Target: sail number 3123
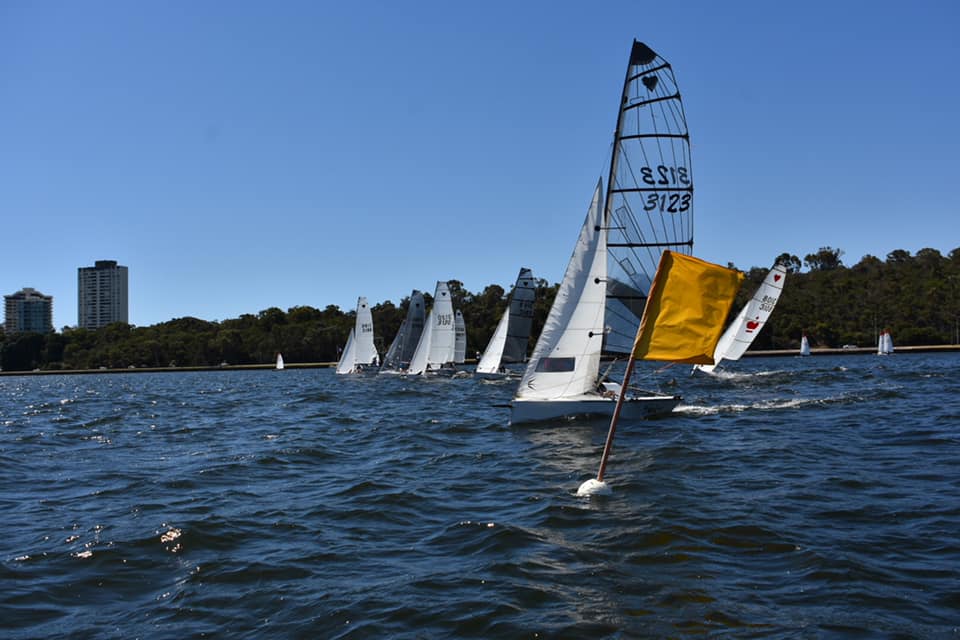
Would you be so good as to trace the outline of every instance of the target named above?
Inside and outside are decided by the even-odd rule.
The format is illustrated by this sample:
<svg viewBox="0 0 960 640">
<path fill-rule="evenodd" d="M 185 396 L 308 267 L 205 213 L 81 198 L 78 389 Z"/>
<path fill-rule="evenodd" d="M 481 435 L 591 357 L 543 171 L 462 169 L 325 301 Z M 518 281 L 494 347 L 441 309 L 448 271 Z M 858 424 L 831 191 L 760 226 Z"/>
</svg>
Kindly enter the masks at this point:
<svg viewBox="0 0 960 640">
<path fill-rule="evenodd" d="M 681 213 L 686 211 L 690 208 L 691 194 L 687 193 L 680 194 L 676 193 L 665 194 L 649 193 L 646 197 L 643 207 L 645 211 L 651 211 L 657 209 L 662 212 L 675 213 Z"/>
</svg>

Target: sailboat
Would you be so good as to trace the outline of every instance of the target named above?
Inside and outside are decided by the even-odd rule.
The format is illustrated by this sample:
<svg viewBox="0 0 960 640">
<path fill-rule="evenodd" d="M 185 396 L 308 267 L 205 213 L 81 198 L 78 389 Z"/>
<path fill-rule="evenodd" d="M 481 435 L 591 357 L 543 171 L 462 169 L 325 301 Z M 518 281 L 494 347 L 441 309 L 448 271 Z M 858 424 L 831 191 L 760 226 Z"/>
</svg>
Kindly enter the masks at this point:
<svg viewBox="0 0 960 640">
<path fill-rule="evenodd" d="M 809 341 L 806 334 L 802 334 L 801 341 L 799 356 L 810 356 L 811 354 Z"/>
<path fill-rule="evenodd" d="M 461 364 L 465 362 L 466 356 L 466 332 L 465 321 L 461 312 L 458 308 L 455 313 L 455 336 L 454 363 Z"/>
<path fill-rule="evenodd" d="M 892 337 L 888 329 L 884 329 L 881 333 L 878 339 L 878 355 L 888 355 L 894 352 Z"/>
<path fill-rule="evenodd" d="M 379 357 L 375 345 L 372 313 L 365 297 L 359 297 L 357 302 L 355 326 L 351 329 L 346 343 L 336 368 L 336 373 L 341 375 L 353 373 L 361 373 L 368 370 L 373 371 L 379 364 Z"/>
<path fill-rule="evenodd" d="M 759 288 L 722 335 L 714 353 L 714 364 L 694 365 L 693 370 L 711 373 L 722 360 L 738 360 L 754 340 L 772 313 L 777 303 L 785 283 L 786 267 L 777 263 L 768 273 Z"/>
<path fill-rule="evenodd" d="M 405 373 L 412 375 L 447 373 L 452 374 L 454 369 L 456 335 L 454 311 L 447 282 L 438 281 L 435 290 L 433 308 L 428 312 L 422 334 Z"/>
<path fill-rule="evenodd" d="M 285 368 L 284 361 L 282 355 L 283 354 L 278 353 L 276 359 L 275 370 L 282 370 Z"/>
<path fill-rule="evenodd" d="M 526 268 L 521 268 L 512 292 L 510 304 L 503 314 L 476 368 L 476 373 L 484 378 L 504 377 L 506 371 L 504 364 L 522 362 L 526 357 L 533 316 L 533 305 L 535 298 L 534 281 L 532 271 Z"/>
<path fill-rule="evenodd" d="M 418 290 L 413 290 L 409 300 L 406 316 L 402 323 L 383 360 L 380 373 L 400 373 L 407 368 L 423 332 L 425 320 L 425 308 L 423 294 Z"/>
<path fill-rule="evenodd" d="M 664 249 L 689 255 L 693 244 L 693 191 L 689 136 L 680 95 L 670 64 L 642 42 L 633 42 L 619 105 L 606 191 L 599 180 L 573 253 L 546 322 L 511 405 L 511 423 L 578 415 L 612 416 L 618 393 L 625 392 L 616 383 L 599 380 L 600 353 L 630 354 L 652 281 Z M 621 410 L 622 417 L 635 418 L 670 413 L 682 398 L 656 393 L 626 397 Z"/>
</svg>

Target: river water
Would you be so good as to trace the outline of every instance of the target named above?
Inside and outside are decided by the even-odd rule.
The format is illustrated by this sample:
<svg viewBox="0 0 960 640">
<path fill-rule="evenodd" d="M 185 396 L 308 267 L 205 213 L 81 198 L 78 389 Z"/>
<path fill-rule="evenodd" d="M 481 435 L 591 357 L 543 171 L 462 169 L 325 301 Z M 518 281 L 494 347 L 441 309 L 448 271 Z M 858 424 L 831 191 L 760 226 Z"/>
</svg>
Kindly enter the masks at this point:
<svg viewBox="0 0 960 640">
<path fill-rule="evenodd" d="M 658 381 L 685 398 L 674 416 L 620 425 L 607 472 L 613 495 L 578 498 L 577 486 L 596 473 L 607 424 L 561 421 L 534 427 L 510 427 L 507 409 L 515 383 L 465 379 L 341 378 L 328 369 L 0 377 L 0 636 L 7 638 L 313 637 L 318 638 L 612 638 L 708 636 L 782 638 L 960 638 L 960 353 L 753 358 L 730 364 L 722 376 L 689 376 L 689 367 L 640 370 L 639 384 Z"/>
</svg>

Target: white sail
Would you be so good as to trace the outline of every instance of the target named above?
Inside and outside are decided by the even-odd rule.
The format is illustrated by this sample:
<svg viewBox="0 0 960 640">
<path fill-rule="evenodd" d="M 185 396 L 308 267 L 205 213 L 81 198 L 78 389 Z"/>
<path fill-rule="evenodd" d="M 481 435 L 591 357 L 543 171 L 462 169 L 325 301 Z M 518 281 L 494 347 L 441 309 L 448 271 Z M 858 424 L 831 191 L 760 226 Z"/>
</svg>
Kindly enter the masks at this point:
<svg viewBox="0 0 960 640">
<path fill-rule="evenodd" d="M 587 394 L 595 391 L 598 379 L 603 333 L 604 306 L 606 295 L 605 279 L 607 254 L 605 245 L 606 235 L 601 226 L 600 200 L 602 192 L 602 180 L 596 188 L 575 248 L 542 331 L 516 393 L 516 399 L 552 399 Z"/>
<path fill-rule="evenodd" d="M 526 357 L 532 323 L 534 302 L 536 293 L 532 271 L 526 268 L 521 268 L 512 292 L 509 306 L 503 314 L 478 364 L 476 371 L 482 374 L 494 374 L 502 371 L 502 363 L 523 362 Z"/>
<path fill-rule="evenodd" d="M 453 363 L 455 358 L 456 335 L 454 311 L 447 283 L 442 281 L 438 281 L 435 291 L 432 313 L 433 325 L 431 329 L 430 346 L 427 365 L 429 369 L 436 369 L 446 364 Z"/>
<path fill-rule="evenodd" d="M 802 335 L 801 341 L 800 352 L 800 356 L 808 356 L 811 354 L 810 347 L 808 339 L 806 335 Z"/>
<path fill-rule="evenodd" d="M 379 356 L 376 349 L 372 313 L 365 297 L 358 297 L 355 326 L 354 331 L 357 345 L 354 365 L 369 366 L 377 366 L 379 362 Z"/>
<path fill-rule="evenodd" d="M 355 330 L 351 327 L 346 344 L 342 352 L 336 368 L 336 373 L 341 375 L 353 372 L 356 364 L 356 351 Z"/>
<path fill-rule="evenodd" d="M 476 373 L 487 374 L 493 374 L 500 371 L 502 357 L 507 335 L 508 326 L 510 318 L 510 310 L 508 307 L 504 312 L 476 368 Z"/>
<path fill-rule="evenodd" d="M 428 358 L 431 347 L 431 337 L 433 330 L 433 309 L 427 314 L 424 328 L 406 371 L 409 374 L 417 375 L 422 374 L 427 370 Z"/>
<path fill-rule="evenodd" d="M 408 374 L 420 374 L 439 369 L 454 362 L 456 337 L 454 313 L 447 282 L 438 281 L 436 286 L 433 307 L 427 315 L 423 331 L 407 370 Z"/>
<path fill-rule="evenodd" d="M 714 352 L 714 365 L 694 365 L 695 369 L 711 372 L 723 359 L 736 360 L 740 359 L 770 317 L 777 303 L 785 283 L 786 269 L 783 265 L 778 264 L 773 267 L 751 299 L 743 308 L 721 337 Z"/>
<path fill-rule="evenodd" d="M 458 364 L 463 363 L 466 358 L 466 331 L 465 322 L 461 310 L 456 310 L 455 315 L 455 337 L 454 362 Z"/>
<path fill-rule="evenodd" d="M 892 337 L 888 330 L 883 330 L 878 339 L 878 355 L 888 355 L 894 352 Z"/>
<path fill-rule="evenodd" d="M 277 355 L 275 367 L 276 370 L 283 370 L 285 366 L 282 354 L 278 353 Z"/>
<path fill-rule="evenodd" d="M 350 331 L 347 341 L 337 365 L 336 374 L 356 373 L 362 371 L 365 366 L 375 366 L 379 364 L 379 358 L 375 347 L 372 314 L 366 299 L 362 296 L 358 298 L 356 312 L 355 325 Z"/>
</svg>

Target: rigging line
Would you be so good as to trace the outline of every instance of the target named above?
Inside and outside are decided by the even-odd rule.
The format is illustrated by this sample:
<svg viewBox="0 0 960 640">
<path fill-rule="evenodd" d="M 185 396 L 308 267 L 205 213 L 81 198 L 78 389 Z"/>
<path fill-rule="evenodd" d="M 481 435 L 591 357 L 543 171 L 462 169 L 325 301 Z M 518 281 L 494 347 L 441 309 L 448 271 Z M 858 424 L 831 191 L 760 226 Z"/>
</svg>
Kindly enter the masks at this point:
<svg viewBox="0 0 960 640">
<path fill-rule="evenodd" d="M 658 374 L 669 369 L 678 363 L 673 362 L 669 362 L 669 363 L 662 367 L 654 371 Z"/>
</svg>

